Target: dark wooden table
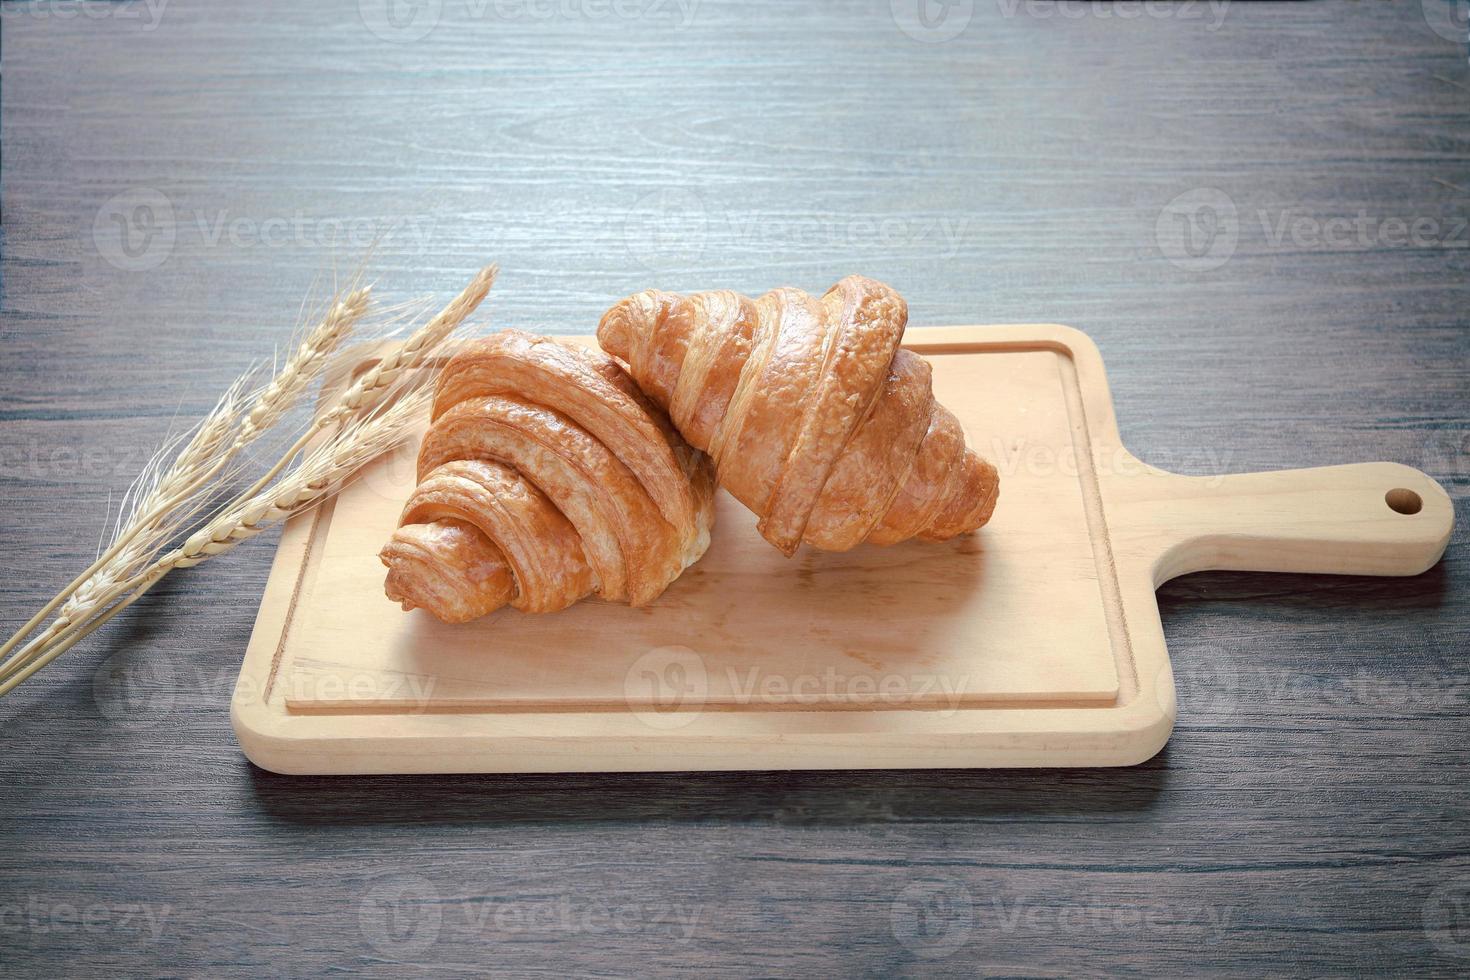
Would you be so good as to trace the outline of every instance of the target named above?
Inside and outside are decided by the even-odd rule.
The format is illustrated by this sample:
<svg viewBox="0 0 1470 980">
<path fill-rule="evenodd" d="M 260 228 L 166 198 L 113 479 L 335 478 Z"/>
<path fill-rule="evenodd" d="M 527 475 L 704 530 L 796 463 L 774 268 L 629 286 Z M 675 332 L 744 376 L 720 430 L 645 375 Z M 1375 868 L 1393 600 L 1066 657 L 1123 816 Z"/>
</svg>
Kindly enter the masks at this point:
<svg viewBox="0 0 1470 980">
<path fill-rule="evenodd" d="M 165 585 L 0 707 L 0 974 L 227 975 L 661 974 L 685 966 L 720 975 L 1462 974 L 1470 969 L 1470 682 L 1465 501 L 1470 420 L 1470 71 L 1443 0 L 1064 5 L 968 0 L 914 19 L 915 0 L 809 5 L 543 0 L 243 4 L 157 3 L 3 5 L 3 355 L 0 359 L 0 618 L 14 626 L 89 560 L 119 494 L 177 416 L 198 414 L 245 364 L 285 342 L 313 278 L 379 244 L 370 266 L 386 297 L 449 296 L 488 258 L 503 262 L 492 322 L 551 332 L 587 332 L 611 299 L 645 286 L 821 287 L 858 270 L 903 290 L 918 324 L 1055 320 L 1089 330 L 1106 355 L 1125 441 L 1145 460 L 1193 474 L 1388 459 L 1423 467 L 1458 498 L 1459 536 L 1438 568 L 1411 580 L 1208 573 L 1170 583 L 1159 595 L 1184 709 L 1170 746 L 1146 765 L 1117 771 L 799 773 L 339 779 L 278 777 L 249 766 L 231 737 L 227 701 L 273 551 L 268 538 Z"/>
</svg>

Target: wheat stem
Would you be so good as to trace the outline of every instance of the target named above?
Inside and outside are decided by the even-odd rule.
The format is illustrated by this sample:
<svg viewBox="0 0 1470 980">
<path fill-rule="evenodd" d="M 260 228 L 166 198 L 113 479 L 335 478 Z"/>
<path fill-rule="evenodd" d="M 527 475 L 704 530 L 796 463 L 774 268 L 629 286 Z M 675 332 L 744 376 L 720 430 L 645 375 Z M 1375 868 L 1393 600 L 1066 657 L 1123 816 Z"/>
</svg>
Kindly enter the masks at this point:
<svg viewBox="0 0 1470 980">
<path fill-rule="evenodd" d="M 407 388 L 406 393 L 383 410 L 346 421 L 332 439 L 309 454 L 276 485 L 263 492 L 240 495 L 178 547 L 128 579 L 113 584 L 91 599 L 89 606 L 75 620 L 59 619 L 4 663 L 0 675 L 0 697 L 12 689 L 139 598 L 169 571 L 196 566 L 281 522 L 305 512 L 332 496 L 367 463 L 400 442 L 427 408 L 430 394 L 428 386 L 404 380 L 392 390 Z M 107 605 L 126 595 L 117 605 Z"/>
<path fill-rule="evenodd" d="M 480 271 L 466 288 L 442 311 L 393 350 L 385 355 L 341 394 L 333 406 L 318 415 L 281 459 L 241 496 L 252 496 L 271 482 L 295 454 L 303 449 L 320 431 L 350 415 L 370 409 L 408 372 L 418 368 L 429 355 L 440 348 L 445 341 L 481 303 L 492 286 L 498 273 L 498 264 L 491 264 Z"/>
<path fill-rule="evenodd" d="M 443 310 L 421 328 L 409 336 L 400 347 L 387 353 L 344 392 L 334 407 L 320 417 L 314 424 L 319 430 L 342 418 L 370 407 L 405 374 L 420 365 L 430 353 L 439 347 L 485 297 L 498 275 L 499 265 L 493 263 L 480 270 L 465 289 Z"/>
<path fill-rule="evenodd" d="M 22 668 L 0 682 L 0 697 L 4 696 L 36 672 L 40 670 L 78 642 L 90 635 L 140 598 L 166 575 L 166 569 L 156 570 L 150 577 L 143 579 L 133 593 L 101 614 L 70 630 L 67 635 L 48 645 Z"/>
<path fill-rule="evenodd" d="M 326 365 L 330 354 L 338 348 L 367 310 L 370 288 L 358 288 L 333 304 L 321 322 L 306 336 L 286 364 L 256 396 L 243 421 L 235 428 L 239 413 L 239 393 L 248 374 L 235 383 L 199 427 L 198 431 L 148 496 L 139 502 L 142 513 L 131 516 L 109 548 L 24 624 L 11 638 L 0 645 L 0 658 L 5 657 L 63 603 L 112 562 L 144 531 L 158 531 L 158 523 L 214 480 L 237 453 L 278 421 Z M 233 430 L 234 438 L 225 449 L 224 437 Z M 0 678 L 7 674 L 0 666 Z"/>
<path fill-rule="evenodd" d="M 94 575 L 115 559 L 145 525 L 155 523 L 169 510 L 175 508 L 184 497 L 182 490 L 165 496 L 156 488 L 155 493 L 163 499 L 155 499 L 143 517 L 129 521 L 110 547 L 25 623 L 10 639 L 0 646 L 0 658 L 6 655 L 75 592 L 91 580 Z M 232 407 L 226 406 L 228 394 L 206 418 L 200 429 L 200 435 L 215 427 L 214 423 L 226 420 L 233 422 L 234 416 Z M 190 448 L 203 448 L 204 444 L 197 436 L 181 455 L 170 472 L 188 473 L 193 460 L 187 459 Z M 194 478 L 190 475 L 185 483 L 192 483 Z M 166 476 L 159 484 L 160 489 L 167 480 Z"/>
<path fill-rule="evenodd" d="M 161 472 L 161 463 L 177 441 L 161 450 L 128 495 L 133 502 L 109 549 L 0 648 L 0 697 L 129 607 L 173 569 L 192 567 L 285 520 L 309 510 L 339 491 L 364 465 L 404 439 L 427 408 L 430 392 L 420 369 L 481 302 L 495 279 L 497 266 L 484 268 L 454 301 L 345 389 L 260 479 L 215 512 L 177 547 L 160 556 L 159 552 L 210 500 L 206 489 L 220 482 L 230 459 L 278 421 L 329 364 L 337 348 L 367 310 L 368 290 L 356 288 L 334 305 L 267 385 L 245 403 L 243 377 L 204 419 L 168 469 Z M 63 602 L 60 614 L 45 629 L 15 650 Z M 308 444 L 334 424 L 337 430 L 312 450 Z"/>
</svg>

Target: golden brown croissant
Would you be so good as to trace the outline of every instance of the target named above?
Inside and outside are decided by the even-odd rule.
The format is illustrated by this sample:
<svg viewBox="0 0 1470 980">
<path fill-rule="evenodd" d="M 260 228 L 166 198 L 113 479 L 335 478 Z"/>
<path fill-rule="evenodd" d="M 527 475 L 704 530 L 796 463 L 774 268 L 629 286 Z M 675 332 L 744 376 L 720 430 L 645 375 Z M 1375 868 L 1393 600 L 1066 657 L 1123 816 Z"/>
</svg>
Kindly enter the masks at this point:
<svg viewBox="0 0 1470 980">
<path fill-rule="evenodd" d="M 469 345 L 450 360 L 438 379 L 431 423 L 418 457 L 418 486 L 404 508 L 398 529 L 379 556 L 388 568 L 385 594 L 408 609 L 422 606 L 446 622 L 465 622 L 508 604 L 527 612 L 555 612 L 593 593 L 637 606 L 649 603 L 706 550 L 713 518 L 713 472 L 708 458 L 689 447 L 616 362 L 609 357 L 509 329 Z"/>
<path fill-rule="evenodd" d="M 914 536 L 937 541 L 977 529 L 990 518 L 1000 485 L 996 469 L 967 448 L 957 419 L 933 399 L 929 362 L 899 346 L 908 315 L 905 301 L 885 284 L 850 275 L 818 299 L 793 288 L 776 289 L 754 300 L 727 290 L 680 295 L 650 290 L 623 299 L 603 316 L 596 333 L 602 348 L 624 362 L 644 392 L 666 411 L 685 439 L 714 458 L 719 483 L 760 517 L 760 533 L 789 556 L 803 541 L 825 550 L 844 551 L 864 541 L 888 545 Z"/>
</svg>

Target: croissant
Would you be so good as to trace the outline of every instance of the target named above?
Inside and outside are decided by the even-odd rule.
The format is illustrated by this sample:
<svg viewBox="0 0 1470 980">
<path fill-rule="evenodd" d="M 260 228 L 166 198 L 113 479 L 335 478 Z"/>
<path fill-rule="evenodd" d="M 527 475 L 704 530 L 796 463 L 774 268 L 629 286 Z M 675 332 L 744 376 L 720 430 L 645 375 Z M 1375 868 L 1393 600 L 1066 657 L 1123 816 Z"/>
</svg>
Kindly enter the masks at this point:
<svg viewBox="0 0 1470 980">
<path fill-rule="evenodd" d="M 623 299 L 602 317 L 596 336 L 603 349 L 625 363 L 643 391 L 668 413 L 685 440 L 713 457 L 719 484 L 759 516 L 760 533 L 789 557 L 803 541 L 823 550 L 844 551 L 864 541 L 889 545 L 913 537 L 939 541 L 977 529 L 990 518 L 1000 489 L 997 469 L 967 448 L 958 419 L 933 399 L 929 362 L 899 346 L 907 321 L 907 304 L 890 286 L 859 276 L 848 276 L 818 298 L 792 288 L 779 288 L 753 300 L 729 290 L 681 295 L 649 290 Z"/>
<path fill-rule="evenodd" d="M 400 525 L 379 555 L 388 570 L 384 592 L 408 610 L 421 606 L 448 623 L 466 622 L 507 605 L 536 614 L 560 610 L 591 594 L 637 606 L 648 604 L 707 549 L 713 518 L 714 477 L 709 459 L 689 447 L 613 358 L 509 329 L 466 346 L 447 363 L 437 381 L 431 423 L 417 458 L 418 484 L 401 514 Z"/>
</svg>

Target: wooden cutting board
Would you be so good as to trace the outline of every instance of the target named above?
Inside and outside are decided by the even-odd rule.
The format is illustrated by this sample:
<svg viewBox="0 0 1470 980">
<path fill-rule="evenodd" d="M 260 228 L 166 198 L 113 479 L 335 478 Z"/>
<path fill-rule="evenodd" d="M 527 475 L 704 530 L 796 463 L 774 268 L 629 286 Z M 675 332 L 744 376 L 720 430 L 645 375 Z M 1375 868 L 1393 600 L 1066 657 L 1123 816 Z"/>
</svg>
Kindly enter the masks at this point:
<svg viewBox="0 0 1470 980">
<path fill-rule="evenodd" d="M 1453 521 L 1452 503 L 1436 482 L 1413 468 L 1386 462 L 1220 477 L 1182 477 L 1143 465 L 1121 446 L 1099 351 L 1084 334 L 1055 324 L 911 329 L 905 344 L 933 361 L 936 395 L 961 418 L 970 443 L 1001 468 L 1003 492 L 992 523 L 959 541 L 783 557 L 756 534 L 753 516 L 722 492 L 712 547 L 656 604 L 640 610 L 591 600 L 556 615 L 530 616 L 508 609 L 469 625 L 449 626 L 385 600 L 378 553 L 413 485 L 415 445 L 375 463 L 334 502 L 286 527 L 235 691 L 231 718 L 246 756 L 261 767 L 290 774 L 1127 765 L 1148 759 L 1164 745 L 1176 715 L 1174 687 L 1155 597 L 1158 583 L 1203 568 L 1412 576 L 1434 565 L 1447 545 Z"/>
</svg>

